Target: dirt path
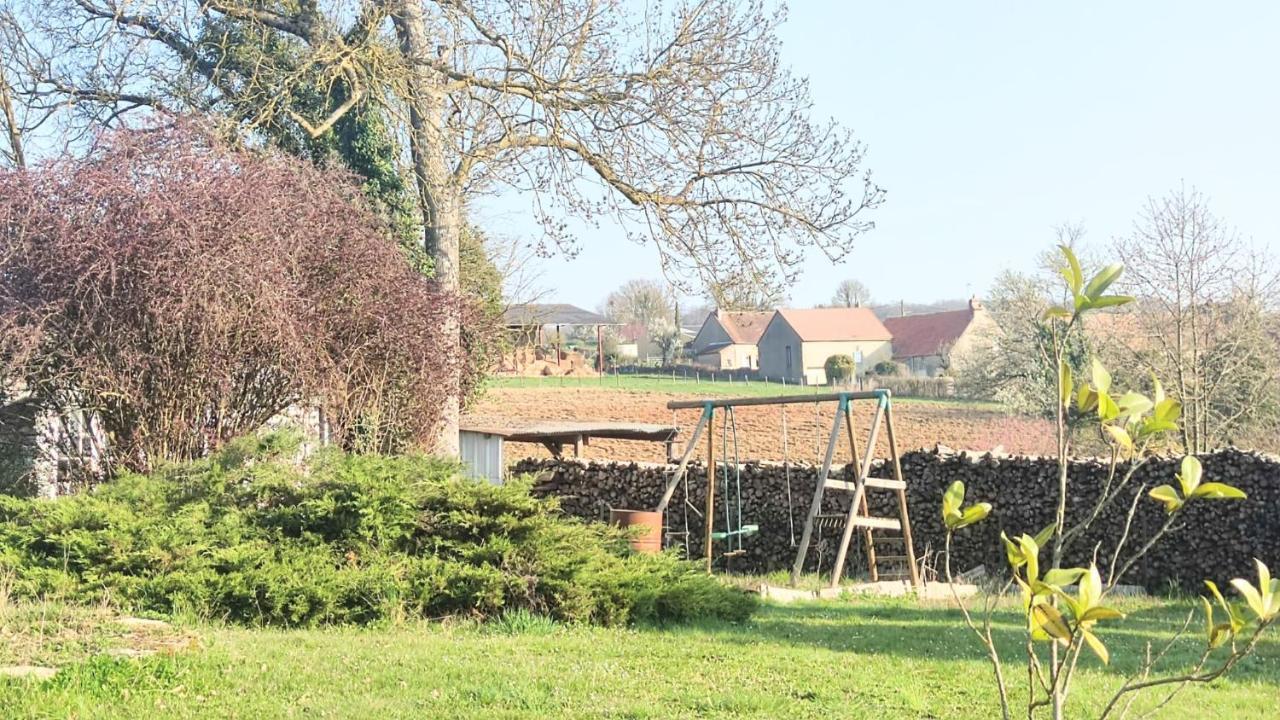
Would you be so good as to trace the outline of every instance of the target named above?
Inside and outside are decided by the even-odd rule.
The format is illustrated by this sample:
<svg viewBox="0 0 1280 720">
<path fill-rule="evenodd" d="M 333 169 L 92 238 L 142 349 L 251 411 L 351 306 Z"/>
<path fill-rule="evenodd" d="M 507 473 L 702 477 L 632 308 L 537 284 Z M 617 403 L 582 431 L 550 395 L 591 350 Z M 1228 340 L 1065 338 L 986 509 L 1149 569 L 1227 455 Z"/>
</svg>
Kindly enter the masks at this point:
<svg viewBox="0 0 1280 720">
<path fill-rule="evenodd" d="M 685 441 L 698 419 L 699 410 L 669 411 L 664 405 L 671 399 L 697 399 L 697 395 L 569 387 L 563 388 L 494 388 L 470 411 L 470 416 L 501 422 L 503 418 L 531 420 L 610 420 L 678 425 Z M 960 406 L 899 400 L 894 409 L 896 435 L 901 451 L 945 445 L 955 449 L 989 450 L 999 447 L 1010 453 L 1043 454 L 1053 453 L 1052 427 L 1047 421 Z M 783 460 L 782 406 L 743 407 L 736 411 L 739 439 L 739 456 L 744 459 Z M 787 454 L 794 460 L 814 461 L 830 430 L 835 403 L 786 406 Z M 586 449 L 586 458 L 658 462 L 664 460 L 662 447 L 656 443 L 598 440 Z M 874 407 L 871 403 L 855 403 L 859 445 L 864 443 Z M 511 444 L 507 453 L 508 460 L 526 456 L 543 457 L 549 453 L 539 445 Z M 847 461 L 847 447 L 837 455 L 837 461 Z M 881 433 L 880 453 L 886 452 L 885 438 Z M 716 433 L 717 454 L 720 450 L 720 433 Z"/>
</svg>

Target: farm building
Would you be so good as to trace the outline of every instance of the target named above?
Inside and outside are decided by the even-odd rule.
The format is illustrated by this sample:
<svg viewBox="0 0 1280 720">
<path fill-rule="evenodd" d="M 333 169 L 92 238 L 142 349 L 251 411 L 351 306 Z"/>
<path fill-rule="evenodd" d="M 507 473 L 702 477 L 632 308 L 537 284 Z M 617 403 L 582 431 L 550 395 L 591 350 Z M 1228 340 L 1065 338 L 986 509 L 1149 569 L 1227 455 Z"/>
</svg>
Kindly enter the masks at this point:
<svg viewBox="0 0 1280 720">
<path fill-rule="evenodd" d="M 801 384 L 820 385 L 828 383 L 824 366 L 829 357 L 842 354 L 854 357 L 859 374 L 881 362 L 892 358 L 891 333 L 869 308 L 817 308 L 813 309 L 781 309 L 775 312 L 758 340 L 758 367 L 761 374 L 768 377 L 783 377 Z"/>
<path fill-rule="evenodd" d="M 714 369 L 734 369 L 745 368 L 754 369 L 759 367 L 757 344 L 765 328 L 774 315 L 773 311 L 736 311 L 716 310 L 708 315 L 690 345 L 696 363 Z"/>
<path fill-rule="evenodd" d="M 558 370 L 566 356 L 562 345 L 564 340 L 563 329 L 567 328 L 585 331 L 594 341 L 596 371 L 603 371 L 603 328 L 617 325 L 604 316 L 569 304 L 558 303 L 554 304 L 520 304 L 510 306 L 504 313 L 503 321 L 517 348 L 532 348 L 541 349 L 553 343 L 554 368 L 544 364 L 543 368 Z M 522 366 L 529 364 L 521 352 L 513 363 L 520 367 L 510 368 L 520 373 Z M 545 358 L 535 355 L 535 362 L 546 362 Z M 547 335 L 548 328 L 554 331 L 549 342 Z M 585 356 L 575 355 L 574 360 L 582 360 Z M 575 369 L 576 363 L 570 362 L 570 370 Z"/>
<path fill-rule="evenodd" d="M 893 359 L 905 365 L 913 376 L 936 376 L 958 363 L 962 364 L 966 357 L 1002 331 L 977 298 L 972 298 L 966 308 L 959 310 L 886 318 L 884 324 L 892 334 Z"/>
</svg>

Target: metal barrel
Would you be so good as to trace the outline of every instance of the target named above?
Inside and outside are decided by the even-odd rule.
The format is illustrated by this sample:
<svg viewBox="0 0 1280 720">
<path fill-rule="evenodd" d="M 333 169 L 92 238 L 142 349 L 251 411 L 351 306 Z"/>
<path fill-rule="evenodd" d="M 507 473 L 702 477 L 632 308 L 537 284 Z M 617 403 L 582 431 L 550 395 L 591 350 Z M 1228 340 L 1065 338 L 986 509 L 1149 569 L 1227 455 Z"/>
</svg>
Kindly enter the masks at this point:
<svg viewBox="0 0 1280 720">
<path fill-rule="evenodd" d="M 662 512 L 621 509 L 610 509 L 610 523 L 626 529 L 635 528 L 643 528 L 643 530 L 634 530 L 629 543 L 637 552 L 646 553 L 657 553 L 661 551 L 662 539 Z"/>
</svg>

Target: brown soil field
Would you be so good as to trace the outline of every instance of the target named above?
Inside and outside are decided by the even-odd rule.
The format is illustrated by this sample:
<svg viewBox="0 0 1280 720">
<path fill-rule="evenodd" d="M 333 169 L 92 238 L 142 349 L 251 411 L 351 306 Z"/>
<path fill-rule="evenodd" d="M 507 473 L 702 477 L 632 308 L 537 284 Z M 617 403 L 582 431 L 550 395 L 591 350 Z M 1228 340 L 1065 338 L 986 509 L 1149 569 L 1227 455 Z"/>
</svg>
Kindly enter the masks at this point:
<svg viewBox="0 0 1280 720">
<path fill-rule="evenodd" d="M 673 424 L 680 428 L 680 449 L 687 441 L 699 416 L 700 410 L 669 411 L 665 404 L 672 399 L 700 399 L 690 394 L 565 387 L 561 388 L 491 388 L 468 413 L 468 418 L 499 424 L 504 420 L 601 420 Z M 1050 454 L 1054 453 L 1053 426 L 1045 420 L 949 404 L 898 399 L 893 407 L 895 434 L 900 452 L 916 449 L 931 449 L 940 444 L 954 449 L 984 452 L 997 449 L 1014 454 Z M 785 411 L 787 430 L 787 456 L 793 461 L 818 462 L 831 428 L 835 402 L 779 406 L 745 407 L 735 410 L 740 460 L 784 460 L 782 424 Z M 666 450 L 658 443 L 596 439 L 583 451 L 587 459 L 664 462 Z M 875 404 L 854 403 L 858 447 L 865 445 Z M 507 452 L 508 462 L 524 457 L 547 457 L 550 453 L 540 445 L 510 443 Z M 721 454 L 724 413 L 717 410 L 716 453 Z M 836 462 L 846 462 L 849 456 L 847 440 L 838 449 Z M 887 452 L 886 436 L 882 430 L 879 445 L 880 457 Z M 705 457 L 705 441 L 695 457 Z M 733 441 L 730 433 L 727 445 L 732 456 Z"/>
</svg>

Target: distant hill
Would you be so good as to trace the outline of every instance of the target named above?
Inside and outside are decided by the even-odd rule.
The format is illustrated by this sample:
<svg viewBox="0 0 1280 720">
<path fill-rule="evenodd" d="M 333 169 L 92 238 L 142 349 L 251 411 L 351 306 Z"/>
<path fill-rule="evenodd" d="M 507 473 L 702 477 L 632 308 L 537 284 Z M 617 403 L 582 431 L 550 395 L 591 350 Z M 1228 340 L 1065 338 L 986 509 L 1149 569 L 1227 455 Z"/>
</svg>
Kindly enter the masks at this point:
<svg viewBox="0 0 1280 720">
<path fill-rule="evenodd" d="M 873 305 L 871 309 L 881 319 L 892 317 L 898 317 L 902 315 L 916 315 L 964 309 L 968 306 L 968 299 L 949 299 L 928 303 L 916 303 L 908 302 L 904 303 L 882 304 Z"/>
</svg>

